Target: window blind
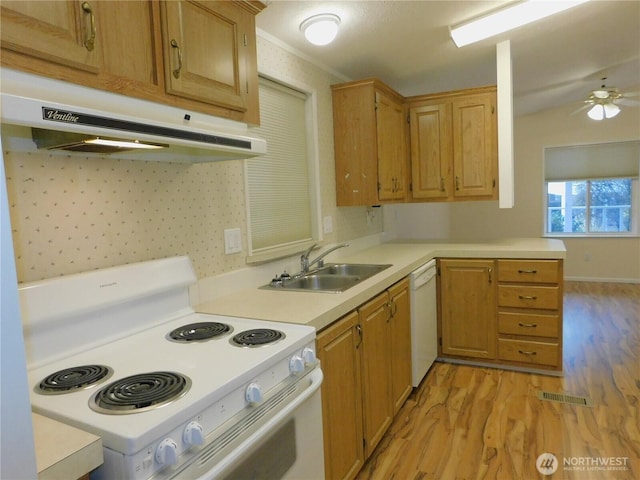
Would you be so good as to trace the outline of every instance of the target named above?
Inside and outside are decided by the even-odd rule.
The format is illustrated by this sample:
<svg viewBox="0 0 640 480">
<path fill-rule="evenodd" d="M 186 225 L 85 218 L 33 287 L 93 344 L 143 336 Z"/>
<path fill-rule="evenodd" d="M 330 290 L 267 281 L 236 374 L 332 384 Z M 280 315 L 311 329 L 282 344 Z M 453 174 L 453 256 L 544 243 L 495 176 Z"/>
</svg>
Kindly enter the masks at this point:
<svg viewBox="0 0 640 480">
<path fill-rule="evenodd" d="M 247 183 L 251 253 L 277 249 L 284 246 L 307 242 L 312 239 L 311 206 L 309 187 L 309 166 L 307 148 L 306 107 L 306 95 L 295 90 L 265 79 L 261 79 L 259 89 L 261 117 L 261 126 L 253 130 L 267 141 L 267 154 L 247 161 Z"/>
<path fill-rule="evenodd" d="M 545 148 L 545 181 L 561 181 L 579 179 L 628 178 L 638 178 L 640 170 L 640 141 L 621 142 L 587 145 Z"/>
</svg>

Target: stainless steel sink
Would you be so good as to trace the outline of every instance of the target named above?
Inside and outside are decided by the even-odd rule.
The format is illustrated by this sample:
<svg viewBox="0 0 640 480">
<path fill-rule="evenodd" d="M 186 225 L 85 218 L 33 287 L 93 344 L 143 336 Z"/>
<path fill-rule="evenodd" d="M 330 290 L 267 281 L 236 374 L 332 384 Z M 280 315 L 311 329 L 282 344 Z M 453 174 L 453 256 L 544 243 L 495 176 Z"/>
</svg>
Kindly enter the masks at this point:
<svg viewBox="0 0 640 480">
<path fill-rule="evenodd" d="M 314 272 L 317 274 L 326 275 L 338 275 L 340 276 L 345 275 L 347 276 L 352 275 L 367 278 L 382 271 L 391 266 L 392 265 L 364 264 L 328 264 L 321 268 L 319 268 Z"/>
<path fill-rule="evenodd" d="M 289 278 L 276 280 L 260 288 L 287 291 L 301 291 L 331 293 L 341 293 L 391 266 L 390 264 L 381 265 L 373 264 L 328 264 L 308 273 L 295 275 Z"/>
</svg>

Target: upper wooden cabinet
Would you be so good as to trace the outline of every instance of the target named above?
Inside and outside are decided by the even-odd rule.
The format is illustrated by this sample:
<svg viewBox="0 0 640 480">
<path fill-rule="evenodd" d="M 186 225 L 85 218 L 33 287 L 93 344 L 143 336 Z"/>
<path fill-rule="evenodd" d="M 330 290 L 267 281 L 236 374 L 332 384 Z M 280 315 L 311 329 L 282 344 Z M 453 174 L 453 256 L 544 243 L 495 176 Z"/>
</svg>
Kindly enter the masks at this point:
<svg viewBox="0 0 640 480">
<path fill-rule="evenodd" d="M 259 113 L 255 18 L 264 6 L 260 1 L 149 1 L 90 1 L 3 1 L 1 5 L 1 62 L 4 66 L 69 82 L 253 124 L 259 124 Z"/>
<path fill-rule="evenodd" d="M 96 73 L 101 69 L 100 40 L 97 39 L 97 29 L 95 6 L 88 2 L 72 1 L 54 1 L 34 2 L 20 0 L 16 1 L 3 1 L 0 7 L 1 33 L 1 48 L 33 56 L 54 63 Z"/>
<path fill-rule="evenodd" d="M 165 79 L 168 93 L 222 106 L 234 110 L 246 112 L 249 106 L 251 93 L 257 97 L 257 83 L 249 80 L 248 73 L 252 73 L 257 78 L 257 72 L 249 66 L 256 63 L 254 14 L 230 2 L 167 1 L 162 3 L 163 11 L 163 48 L 165 68 Z"/>
<path fill-rule="evenodd" d="M 406 201 L 408 188 L 406 143 L 406 123 L 402 97 L 376 78 L 333 86 L 334 136 L 337 201 L 337 206 L 368 205 L 375 205 L 385 202 Z"/>
<path fill-rule="evenodd" d="M 497 181 L 498 175 L 496 93 L 495 87 L 480 88 L 407 98 L 410 122 L 410 132 L 412 184 L 412 199 L 416 201 L 497 199 Z"/>
<path fill-rule="evenodd" d="M 337 206 L 372 205 L 383 203 L 498 199 L 498 184 L 496 86 L 491 86 L 404 98 L 376 78 L 333 86 L 334 134 Z"/>
</svg>

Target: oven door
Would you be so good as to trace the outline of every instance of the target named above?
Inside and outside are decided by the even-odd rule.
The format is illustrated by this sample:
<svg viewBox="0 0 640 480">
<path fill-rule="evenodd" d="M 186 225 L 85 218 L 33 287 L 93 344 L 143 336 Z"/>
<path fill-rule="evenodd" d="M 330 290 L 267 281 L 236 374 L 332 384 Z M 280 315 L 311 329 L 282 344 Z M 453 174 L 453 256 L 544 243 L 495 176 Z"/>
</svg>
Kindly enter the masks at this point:
<svg viewBox="0 0 640 480">
<path fill-rule="evenodd" d="M 324 468 L 322 414 L 320 388 L 323 378 L 321 368 L 315 368 L 295 383 L 295 387 L 277 393 L 260 405 L 251 417 L 243 420 L 233 427 L 229 438 L 222 440 L 224 446 L 220 447 L 220 438 L 208 444 L 183 468 L 176 472 L 171 478 L 191 478 L 201 480 L 235 480 L 239 479 L 268 480 L 288 479 L 293 480 L 316 480 L 324 477 Z"/>
</svg>

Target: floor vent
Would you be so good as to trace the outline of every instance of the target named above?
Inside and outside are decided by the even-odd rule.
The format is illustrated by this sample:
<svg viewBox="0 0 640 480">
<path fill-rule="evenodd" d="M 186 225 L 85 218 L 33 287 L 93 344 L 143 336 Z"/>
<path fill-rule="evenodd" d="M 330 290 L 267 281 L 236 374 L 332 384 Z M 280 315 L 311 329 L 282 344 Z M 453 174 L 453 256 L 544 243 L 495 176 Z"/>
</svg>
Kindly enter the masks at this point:
<svg viewBox="0 0 640 480">
<path fill-rule="evenodd" d="M 581 396 L 563 394 L 543 391 L 538 391 L 538 398 L 541 400 L 553 401 L 568 404 L 589 407 L 593 406 L 591 399 Z"/>
</svg>

